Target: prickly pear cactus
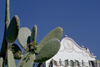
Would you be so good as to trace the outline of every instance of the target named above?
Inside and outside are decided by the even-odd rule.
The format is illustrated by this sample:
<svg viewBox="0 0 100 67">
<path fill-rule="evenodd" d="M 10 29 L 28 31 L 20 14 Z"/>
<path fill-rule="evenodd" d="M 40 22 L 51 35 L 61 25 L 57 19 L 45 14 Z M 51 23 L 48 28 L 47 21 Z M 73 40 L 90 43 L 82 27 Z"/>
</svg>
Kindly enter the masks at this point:
<svg viewBox="0 0 100 67">
<path fill-rule="evenodd" d="M 3 63 L 1 67 L 5 67 L 6 64 L 7 63 L 8 67 L 14 67 L 14 65 L 12 66 L 11 61 L 13 60 L 9 57 L 12 56 L 12 58 L 14 57 L 12 55 L 14 55 L 8 50 L 8 45 L 9 43 L 13 43 L 16 39 L 18 35 L 19 27 L 20 26 L 20 22 L 18 16 L 16 15 L 12 19 L 10 23 L 10 13 L 9 13 L 9 0 L 6 0 L 6 10 L 5 10 L 5 30 L 4 30 L 4 38 L 3 38 L 2 47 L 1 47 L 0 57 L 2 57 L 3 58 Z M 8 60 L 8 64 L 6 60 Z M 9 53 L 10 53 L 10 54 Z M 10 58 L 10 59 L 9 58 Z M 14 60 L 14 59 L 13 59 Z M 10 64 L 10 65 L 9 64 Z"/>
<path fill-rule="evenodd" d="M 51 39 L 56 38 L 60 40 L 62 36 L 63 31 L 61 27 L 58 27 L 56 28 L 47 34 L 43 39 L 43 41 L 42 39 L 38 46 L 37 50 L 35 51 L 37 55 L 39 53 L 41 49 L 45 44 L 47 42 Z"/>
<path fill-rule="evenodd" d="M 30 33 L 28 28 L 25 27 L 20 29 L 19 31 L 18 40 L 21 45 L 23 48 L 28 47 L 26 49 L 25 49 L 27 53 L 27 51 L 30 52 L 34 52 L 35 56 L 36 54 L 37 56 L 35 60 L 35 62 L 36 62 L 40 63 L 45 61 L 49 59 L 55 55 L 58 51 L 60 47 L 60 40 L 62 36 L 62 33 L 63 31 L 61 27 L 58 27 L 53 30 L 44 37 L 42 41 L 41 39 L 41 42 L 37 45 L 36 41 L 37 27 L 36 25 L 35 25 L 32 30 L 32 33 Z M 34 40 L 31 40 L 32 39 Z M 23 44 L 24 43 L 26 44 Z M 27 49 L 28 48 L 28 51 Z"/>
<path fill-rule="evenodd" d="M 34 63 L 35 62 L 40 63 L 44 62 L 49 59 L 53 57 L 58 51 L 60 47 L 60 40 L 62 36 L 63 32 L 63 29 L 60 27 L 58 27 L 53 30 L 47 34 L 39 44 L 36 42 L 37 34 L 37 25 L 34 25 L 32 31 L 31 31 L 26 27 L 24 27 L 20 28 L 20 22 L 18 16 L 16 15 L 11 19 L 11 23 L 10 21 L 9 6 L 9 0 L 6 0 L 6 9 L 5 14 L 6 12 L 5 17 L 5 25 L 4 36 L 2 45 L 0 55 L 0 67 L 5 67 L 6 64 L 7 66 L 8 67 L 16 67 L 16 65 L 14 61 L 15 59 L 20 60 L 17 66 L 18 67 L 32 67 Z M 13 42 L 15 41 L 18 36 L 18 41 L 22 48 L 21 50 L 20 47 L 16 44 Z"/>
<path fill-rule="evenodd" d="M 19 32 L 18 36 L 18 40 L 21 46 L 22 46 L 24 50 L 27 50 L 28 49 L 28 45 L 30 42 L 31 31 L 26 27 L 24 27 L 20 29 Z"/>
<path fill-rule="evenodd" d="M 7 55 L 7 62 L 8 60 L 7 64 L 8 62 L 8 67 L 16 67 L 13 55 L 12 51 L 9 49 L 8 48 Z"/>
<path fill-rule="evenodd" d="M 43 47 L 39 53 L 36 59 L 35 58 L 35 62 L 36 62 L 40 63 L 45 61 L 49 59 L 55 55 L 59 49 L 60 47 L 60 41 L 56 38 L 52 38 L 54 39 L 49 40 Z"/>
<path fill-rule="evenodd" d="M 26 53 L 23 57 L 22 57 L 17 66 L 18 67 L 32 67 L 34 63 L 35 58 L 35 54 L 31 52 Z"/>
<path fill-rule="evenodd" d="M 1 55 L 5 60 L 6 52 L 7 54 L 7 49 L 8 43 L 5 37 L 6 32 L 8 28 L 10 21 L 9 6 L 9 0 L 6 0 L 6 4 L 5 17 L 5 25 L 4 36 L 1 49 Z"/>
<path fill-rule="evenodd" d="M 0 67 L 2 67 L 3 63 L 3 57 L 0 57 Z"/>
<path fill-rule="evenodd" d="M 37 26 L 35 24 L 32 30 L 31 37 L 31 42 L 36 42 L 37 32 Z"/>
<path fill-rule="evenodd" d="M 9 26 L 7 31 L 6 32 L 5 39 L 6 37 L 7 42 L 12 43 L 16 40 L 18 34 L 20 23 L 19 19 L 17 15 L 15 15 L 12 19 Z"/>
<path fill-rule="evenodd" d="M 22 55 L 23 57 L 23 53 L 19 46 L 16 44 L 14 43 L 9 45 L 10 51 L 11 49 L 14 56 L 14 59 L 18 60 L 21 59 Z"/>
</svg>

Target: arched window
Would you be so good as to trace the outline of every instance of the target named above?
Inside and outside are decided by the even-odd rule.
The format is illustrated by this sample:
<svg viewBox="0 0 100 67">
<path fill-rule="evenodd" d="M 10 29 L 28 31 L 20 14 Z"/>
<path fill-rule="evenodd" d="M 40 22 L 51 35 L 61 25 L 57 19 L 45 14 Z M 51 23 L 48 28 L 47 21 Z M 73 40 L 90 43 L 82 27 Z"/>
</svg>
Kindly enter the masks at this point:
<svg viewBox="0 0 100 67">
<path fill-rule="evenodd" d="M 74 65 L 74 61 L 72 60 L 70 60 L 70 65 L 73 67 Z"/>
<path fill-rule="evenodd" d="M 61 64 L 61 59 L 59 59 L 59 63 L 61 66 L 62 62 Z"/>
<path fill-rule="evenodd" d="M 85 66 L 85 64 L 83 60 L 82 61 L 82 66 Z"/>
<path fill-rule="evenodd" d="M 95 66 L 93 61 L 89 61 L 89 65 L 91 66 L 92 65 L 94 67 Z"/>
<path fill-rule="evenodd" d="M 68 60 L 65 60 L 65 66 L 68 66 Z"/>
<path fill-rule="evenodd" d="M 75 61 L 76 65 L 80 66 L 80 64 L 78 60 Z"/>
<path fill-rule="evenodd" d="M 53 63 L 54 62 L 50 61 L 49 67 L 53 67 Z"/>
<path fill-rule="evenodd" d="M 57 61 L 54 60 L 54 65 L 57 66 Z"/>
</svg>

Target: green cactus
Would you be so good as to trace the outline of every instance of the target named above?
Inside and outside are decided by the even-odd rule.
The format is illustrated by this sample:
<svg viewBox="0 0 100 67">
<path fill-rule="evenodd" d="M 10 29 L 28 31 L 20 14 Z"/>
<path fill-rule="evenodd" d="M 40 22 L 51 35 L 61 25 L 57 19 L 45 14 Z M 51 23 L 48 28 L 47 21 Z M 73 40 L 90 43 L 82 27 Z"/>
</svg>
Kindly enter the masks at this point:
<svg viewBox="0 0 100 67">
<path fill-rule="evenodd" d="M 36 59 L 35 58 L 35 62 L 36 62 L 40 63 L 45 61 L 49 59 L 55 55 L 59 49 L 60 47 L 60 41 L 56 38 L 49 40 L 43 47 L 39 53 Z"/>
<path fill-rule="evenodd" d="M 12 50 L 14 57 L 14 59 L 18 60 L 21 59 L 22 55 L 23 57 L 23 52 L 22 51 L 17 44 L 14 43 L 9 45 L 10 50 Z"/>
<path fill-rule="evenodd" d="M 36 42 L 37 34 L 37 26 L 35 24 L 32 30 L 31 37 L 31 42 L 34 42 L 32 41 Z"/>
<path fill-rule="evenodd" d="M 7 30 L 10 22 L 10 18 L 9 5 L 9 0 L 6 0 L 6 4 L 5 15 L 5 26 L 6 28 L 5 29 Z"/>
<path fill-rule="evenodd" d="M 41 41 L 39 45 L 36 45 L 35 40 L 36 42 L 36 32 L 31 31 L 33 32 L 32 33 L 30 33 L 28 28 L 24 27 L 26 28 L 22 28 L 19 30 L 18 41 L 21 43 L 19 44 L 23 44 L 22 46 L 24 45 L 25 48 L 26 46 L 29 50 L 26 52 L 33 52 L 37 55 L 38 55 L 36 59 L 35 58 L 35 62 L 36 62 L 40 63 L 45 61 L 49 59 L 55 55 L 58 51 L 60 47 L 60 41 L 59 40 L 61 39 L 63 30 L 61 29 L 63 28 L 59 27 L 56 28 L 46 35 L 46 37 L 44 37 L 42 41 Z M 35 25 L 33 28 L 33 30 L 37 30 L 37 26 Z M 31 40 L 32 36 L 33 33 L 35 34 L 33 35 L 34 37 L 33 36 L 34 40 Z M 29 39 L 29 42 L 27 42 L 27 39 Z M 31 46 L 26 45 L 28 44 Z M 29 36 L 30 38 L 31 39 L 28 38 Z M 24 36 L 23 34 L 24 32 Z M 26 43 L 24 44 L 22 43 Z M 30 35 L 31 34 L 31 37 Z M 50 50 L 51 49 L 53 50 Z"/>
<path fill-rule="evenodd" d="M 61 27 L 58 27 L 56 28 L 46 35 L 43 39 L 39 44 L 37 50 L 35 52 L 37 55 L 39 53 L 41 49 L 45 44 L 47 42 L 51 39 L 56 38 L 60 40 L 62 36 L 63 31 Z"/>
<path fill-rule="evenodd" d="M 3 63 L 3 57 L 0 57 L 0 67 L 2 67 Z"/>
<path fill-rule="evenodd" d="M 5 61 L 8 59 L 6 57 L 10 54 L 7 53 L 8 49 L 8 43 L 12 43 L 16 40 L 18 33 L 19 29 L 18 31 L 19 27 L 19 25 L 20 25 L 18 16 L 16 14 L 12 19 L 10 24 L 10 19 L 9 6 L 9 0 L 6 0 L 6 4 L 5 15 L 5 25 L 4 36 L 1 49 L 0 56 L 1 57 L 3 57 L 3 65 L 2 66 L 6 65 L 5 64 Z"/>
<path fill-rule="evenodd" d="M 12 43 L 16 40 L 18 34 L 20 22 L 18 16 L 16 14 L 12 19 L 9 26 L 7 31 L 6 32 L 5 39 L 6 37 L 7 42 Z"/>
<path fill-rule="evenodd" d="M 20 29 L 19 32 L 18 36 L 18 40 L 21 46 L 22 46 L 24 50 L 27 50 L 28 49 L 28 45 L 30 42 L 31 31 L 26 27 L 24 27 Z"/>
<path fill-rule="evenodd" d="M 5 59 L 5 58 L 7 51 L 8 43 L 5 38 L 5 35 L 9 25 L 10 21 L 9 6 L 9 0 L 6 0 L 6 4 L 5 15 L 5 25 L 4 36 L 1 49 L 1 53 L 0 53 L 3 58 Z"/>
<path fill-rule="evenodd" d="M 6 65 L 9 67 L 16 67 L 14 60 L 15 59 L 20 60 L 17 66 L 18 67 L 32 67 L 34 63 L 35 62 L 40 63 L 44 62 L 54 56 L 58 51 L 60 47 L 60 40 L 62 36 L 63 32 L 63 29 L 60 27 L 58 27 L 53 30 L 44 37 L 38 45 L 36 41 L 37 35 L 37 25 L 34 25 L 32 31 L 32 32 L 26 27 L 24 27 L 20 29 L 19 30 L 20 22 L 18 17 L 16 14 L 12 19 L 10 23 L 9 5 L 9 0 L 6 0 L 6 9 L 5 14 L 6 12 L 5 17 L 5 28 L 3 41 L 0 54 L 0 67 L 4 67 Z M 22 46 L 23 50 L 23 51 L 20 49 L 18 45 L 13 42 L 15 41 L 18 36 L 18 41 L 21 46 Z"/>
<path fill-rule="evenodd" d="M 32 67 L 34 63 L 35 58 L 35 54 L 33 52 L 29 52 L 27 53 L 22 57 L 17 66 L 18 67 Z"/>
<path fill-rule="evenodd" d="M 13 55 L 12 51 L 9 49 L 8 50 L 7 55 L 7 59 L 8 67 L 16 67 Z"/>
<path fill-rule="evenodd" d="M 27 27 L 24 27 L 19 30 L 19 34 L 18 34 L 18 40 L 20 44 L 22 46 L 24 50 L 29 51 L 29 49 L 30 47 L 33 47 L 33 50 L 36 42 L 36 37 L 37 37 L 37 26 L 36 25 L 34 25 L 33 29 L 32 29 L 32 34 L 31 31 Z M 31 46 L 29 47 L 29 46 Z"/>
</svg>

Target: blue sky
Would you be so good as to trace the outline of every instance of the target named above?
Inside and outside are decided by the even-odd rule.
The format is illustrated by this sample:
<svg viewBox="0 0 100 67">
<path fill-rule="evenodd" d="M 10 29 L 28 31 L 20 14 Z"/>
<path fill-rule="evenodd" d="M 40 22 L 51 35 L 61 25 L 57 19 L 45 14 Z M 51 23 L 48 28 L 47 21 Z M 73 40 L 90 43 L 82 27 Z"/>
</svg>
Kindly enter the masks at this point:
<svg viewBox="0 0 100 67">
<path fill-rule="evenodd" d="M 86 47 L 89 48 L 91 53 L 94 53 L 95 56 L 97 56 L 97 59 L 100 59 L 100 52 L 99 54 L 100 46 L 100 41 L 99 43 L 100 37 L 100 0 L 11 0 L 10 3 L 10 17 L 11 19 L 14 15 L 18 15 L 20 19 L 20 28 L 23 27 L 28 27 L 31 31 L 33 27 L 36 23 L 38 29 L 37 34 L 37 42 L 39 43 L 43 38 L 48 33 L 55 28 L 60 26 L 61 27 L 63 28 L 63 34 L 62 38 L 66 35 L 71 38 L 80 46 L 82 46 L 83 45 L 86 49 Z M 0 3 L 0 44 L 2 44 L 2 42 L 4 31 L 4 26 L 5 8 L 5 0 L 1 0 Z M 15 44 L 16 42 L 19 45 L 18 41 L 16 40 Z"/>
</svg>

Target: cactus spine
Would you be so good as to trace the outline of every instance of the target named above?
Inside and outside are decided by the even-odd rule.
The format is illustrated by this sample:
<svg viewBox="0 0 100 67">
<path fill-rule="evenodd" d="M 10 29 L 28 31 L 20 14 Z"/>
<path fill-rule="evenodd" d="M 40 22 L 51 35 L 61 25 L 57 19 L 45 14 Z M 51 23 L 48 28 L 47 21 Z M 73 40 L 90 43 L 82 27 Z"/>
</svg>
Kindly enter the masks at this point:
<svg viewBox="0 0 100 67">
<path fill-rule="evenodd" d="M 58 27 L 53 30 L 47 34 L 39 44 L 36 42 L 37 34 L 37 25 L 34 25 L 32 31 L 31 31 L 26 27 L 22 27 L 24 28 L 19 29 L 20 23 L 18 16 L 16 14 L 11 20 L 10 22 L 9 4 L 9 0 L 6 0 L 6 4 L 5 19 L 5 28 L 3 41 L 0 54 L 0 67 L 4 67 L 6 65 L 9 67 L 16 67 L 14 60 L 15 59 L 20 60 L 17 66 L 18 67 L 32 67 L 34 63 L 35 62 L 40 63 L 44 62 L 54 56 L 58 51 L 60 47 L 60 40 L 62 36 L 63 29 L 60 27 Z M 18 45 L 13 42 L 15 41 L 17 37 L 18 35 L 18 40 L 20 45 L 22 46 L 23 50 L 20 49 Z M 8 44 L 9 42 L 9 46 Z"/>
</svg>

